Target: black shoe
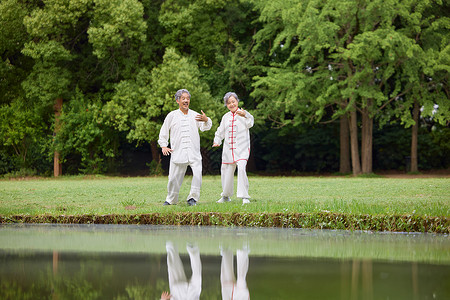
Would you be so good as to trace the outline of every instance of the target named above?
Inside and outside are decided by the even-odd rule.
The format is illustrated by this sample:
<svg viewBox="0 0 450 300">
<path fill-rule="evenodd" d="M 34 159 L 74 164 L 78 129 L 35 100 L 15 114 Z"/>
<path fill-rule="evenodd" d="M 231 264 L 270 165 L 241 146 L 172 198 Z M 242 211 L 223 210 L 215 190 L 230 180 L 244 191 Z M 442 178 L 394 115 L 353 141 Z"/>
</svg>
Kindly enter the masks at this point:
<svg viewBox="0 0 450 300">
<path fill-rule="evenodd" d="M 192 199 L 187 200 L 187 202 L 189 206 L 193 206 L 197 205 L 197 203 L 195 199 L 191 198 Z"/>
<path fill-rule="evenodd" d="M 169 202 L 165 201 L 163 204 L 164 206 L 171 205 Z"/>
</svg>

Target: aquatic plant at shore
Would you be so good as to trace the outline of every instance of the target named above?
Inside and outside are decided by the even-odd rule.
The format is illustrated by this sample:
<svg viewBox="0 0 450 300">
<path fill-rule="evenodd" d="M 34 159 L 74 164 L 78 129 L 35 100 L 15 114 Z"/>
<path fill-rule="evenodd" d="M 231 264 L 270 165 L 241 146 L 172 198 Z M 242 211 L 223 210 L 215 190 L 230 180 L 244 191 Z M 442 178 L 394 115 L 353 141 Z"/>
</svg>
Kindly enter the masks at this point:
<svg viewBox="0 0 450 300">
<path fill-rule="evenodd" d="M 264 227 L 322 229 L 345 230 L 381 231 L 404 232 L 421 232 L 450 234 L 450 217 L 433 217 L 413 215 L 381 215 L 351 214 L 324 212 L 316 213 L 228 213 L 206 212 L 175 212 L 173 213 L 127 214 L 87 215 L 37 215 L 33 216 L 27 215 L 0 216 L 0 223 L 46 223 L 69 224 L 124 224 L 157 225 L 221 226 Z"/>
</svg>

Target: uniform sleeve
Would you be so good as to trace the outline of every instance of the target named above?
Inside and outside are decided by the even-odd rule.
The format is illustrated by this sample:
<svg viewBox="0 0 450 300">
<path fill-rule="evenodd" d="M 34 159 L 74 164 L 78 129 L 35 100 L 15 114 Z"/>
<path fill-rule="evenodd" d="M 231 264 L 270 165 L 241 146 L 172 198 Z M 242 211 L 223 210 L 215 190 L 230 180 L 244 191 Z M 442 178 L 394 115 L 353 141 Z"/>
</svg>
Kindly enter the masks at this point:
<svg viewBox="0 0 450 300">
<path fill-rule="evenodd" d="M 192 113 L 192 117 L 193 117 L 196 123 L 197 128 L 199 128 L 199 130 L 203 132 L 203 131 L 207 131 L 211 129 L 212 125 L 212 121 L 208 116 L 208 120 L 206 122 L 200 121 L 195 120 L 195 117 L 200 114 L 199 113 L 195 111 L 191 110 L 190 109 L 190 113 Z"/>
<path fill-rule="evenodd" d="M 248 129 L 252 127 L 253 127 L 254 123 L 254 118 L 248 111 L 244 111 L 246 112 L 245 122 L 247 130 Z"/>
<path fill-rule="evenodd" d="M 207 122 L 199 122 L 200 124 L 199 128 L 201 132 L 206 131 L 207 131 L 211 129 L 212 125 L 212 121 L 208 116 L 208 118 Z"/>
<path fill-rule="evenodd" d="M 167 115 L 162 126 L 160 130 L 159 136 L 158 143 L 160 146 L 161 147 L 168 147 L 169 135 L 170 124 L 172 119 L 172 114 L 168 114 L 170 115 Z"/>
<path fill-rule="evenodd" d="M 220 124 L 215 133 L 214 142 L 216 144 L 221 145 L 223 140 L 225 136 L 225 120 L 224 122 L 225 117 L 226 116 L 224 116 L 221 121 Z"/>
</svg>

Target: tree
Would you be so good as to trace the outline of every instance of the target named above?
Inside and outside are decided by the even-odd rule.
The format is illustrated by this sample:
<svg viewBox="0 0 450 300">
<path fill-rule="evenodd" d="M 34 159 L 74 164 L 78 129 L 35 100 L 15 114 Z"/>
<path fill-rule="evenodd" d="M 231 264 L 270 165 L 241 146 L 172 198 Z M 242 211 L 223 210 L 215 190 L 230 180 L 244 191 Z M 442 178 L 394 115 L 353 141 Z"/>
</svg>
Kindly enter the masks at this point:
<svg viewBox="0 0 450 300">
<path fill-rule="evenodd" d="M 28 99 L 35 105 L 41 107 L 42 118 L 51 120 L 52 109 L 56 99 L 61 99 L 79 101 L 108 98 L 109 93 L 121 79 L 130 77 L 134 72 L 133 63 L 141 59 L 140 53 L 136 50 L 145 39 L 147 26 L 144 17 L 144 8 L 141 2 L 136 0 L 116 1 L 94 0 L 44 0 L 41 5 L 37 6 L 32 10 L 30 15 L 24 18 L 24 23 L 32 40 L 26 44 L 21 52 L 33 59 L 34 63 L 32 70 L 22 84 Z M 101 110 L 101 102 L 89 104 L 84 102 L 79 104 L 84 106 L 95 105 Z M 80 135 L 86 129 L 81 126 L 75 126 L 72 130 L 79 130 Z M 72 143 L 74 152 L 80 151 L 76 143 Z M 89 118 L 84 121 L 95 122 L 94 118 Z M 64 148 L 64 152 L 68 155 L 69 149 Z M 68 121 L 67 114 L 61 118 Z M 103 145 L 93 143 L 99 148 Z M 97 124 L 91 124 L 94 128 Z M 102 152 L 101 147 L 98 152 Z"/>
<path fill-rule="evenodd" d="M 34 110 L 27 107 L 27 103 L 22 99 L 18 99 L 10 104 L 0 107 L 0 140 L 3 146 L 12 147 L 16 156 L 19 160 L 20 167 L 24 169 L 30 167 L 27 163 L 27 156 L 32 145 L 40 141 L 45 133 L 45 126 L 39 115 Z"/>
<path fill-rule="evenodd" d="M 34 3 L 14 0 L 5 0 L 0 3 L 0 48 L 0 118 L 0 149 L 2 153 L 8 153 L 11 157 L 9 165 L 4 167 L 4 171 L 14 171 L 15 167 L 24 170 L 34 169 L 32 162 L 41 159 L 45 160 L 45 154 L 41 152 L 49 145 L 45 141 L 48 131 L 44 121 L 39 114 L 40 110 L 33 102 L 26 99 L 22 84 L 32 67 L 32 60 L 21 53 L 22 48 L 30 39 L 23 21 L 33 8 Z M 30 157 L 30 153 L 40 157 Z"/>
<path fill-rule="evenodd" d="M 0 32 L 0 54 L 1 58 L 0 65 L 0 105 L 7 104 L 24 95 L 21 84 L 28 71 L 31 66 L 31 60 L 23 55 L 21 51 L 24 45 L 30 38 L 23 23 L 24 17 L 31 11 L 31 4 L 24 4 L 23 1 L 13 0 L 5 0 L 0 3 L 0 28 L 3 28 Z"/>
<path fill-rule="evenodd" d="M 414 13 L 406 13 L 402 15 L 401 32 L 416 42 L 418 47 L 407 64 L 403 64 L 398 72 L 399 78 L 407 92 L 404 97 L 397 98 L 390 106 L 392 113 L 382 116 L 382 123 L 399 120 L 407 128 L 411 126 L 412 130 L 411 141 L 411 172 L 418 172 L 418 143 L 419 115 L 423 118 L 430 117 L 437 123 L 446 126 L 450 117 L 450 112 L 448 82 L 448 76 L 450 69 L 450 50 L 448 32 L 450 21 L 446 14 L 449 8 L 448 4 L 437 1 L 420 1 L 414 8 Z"/>
<path fill-rule="evenodd" d="M 264 26 L 255 37 L 260 48 L 269 45 L 272 62 L 266 70 L 266 75 L 255 77 L 253 96 L 260 98 L 259 108 L 270 118 L 282 125 L 292 123 L 297 125 L 303 122 L 316 122 L 336 119 L 349 114 L 351 153 L 353 174 L 372 173 L 372 143 L 373 121 L 392 102 L 408 92 L 408 88 L 403 85 L 396 71 L 400 67 L 409 63 L 411 58 L 418 53 L 419 48 L 413 39 L 396 27 L 396 23 L 407 22 L 406 16 L 421 5 L 420 1 L 402 2 L 394 0 L 386 1 L 366 1 L 362 0 L 336 1 L 262 1 L 254 0 L 255 7 L 261 11 L 260 21 L 264 22 Z M 361 161 L 359 157 L 358 137 L 358 112 L 361 116 Z"/>
<path fill-rule="evenodd" d="M 198 111 L 203 110 L 216 124 L 218 105 L 210 95 L 208 86 L 200 78 L 200 73 L 196 64 L 188 59 L 177 54 L 175 50 L 168 48 L 163 58 L 163 63 L 150 72 L 142 68 L 134 80 L 126 80 L 119 83 L 116 88 L 116 92 L 110 101 L 105 105 L 104 113 L 108 121 L 119 130 L 128 132 L 127 137 L 130 141 L 147 142 L 151 145 L 153 160 L 160 164 L 160 156 L 157 147 L 159 132 L 165 117 L 169 112 L 177 108 L 177 104 L 173 97 L 177 90 L 183 88 L 188 89 L 191 94 L 191 109 Z M 213 132 L 209 131 L 204 133 L 211 140 Z"/>
<path fill-rule="evenodd" d="M 214 97 L 221 99 L 226 92 L 233 90 L 242 98 L 247 98 L 251 90 L 252 77 L 260 71 L 258 64 L 259 59 L 263 60 L 265 56 L 256 52 L 252 54 L 253 41 L 252 37 L 258 25 L 256 21 L 258 15 L 252 11 L 252 5 L 243 1 L 235 0 L 222 0 L 218 1 L 200 0 L 188 0 L 184 1 L 170 0 L 163 3 L 159 19 L 165 31 L 162 42 L 166 47 L 175 49 L 184 56 L 190 57 L 196 61 L 202 76 L 208 84 Z M 253 104 L 248 101 L 248 105 Z"/>
<path fill-rule="evenodd" d="M 103 106 L 100 100 L 94 101 L 88 99 L 77 89 L 74 95 L 64 108 L 60 118 L 60 128 L 55 137 L 55 148 L 61 155 L 63 162 L 69 155 L 76 155 L 80 157 L 80 167 L 77 171 L 89 174 L 94 174 L 105 173 L 107 166 L 106 161 L 116 156 L 118 151 L 118 147 L 117 136 L 111 127 L 104 123 L 101 110 Z"/>
</svg>

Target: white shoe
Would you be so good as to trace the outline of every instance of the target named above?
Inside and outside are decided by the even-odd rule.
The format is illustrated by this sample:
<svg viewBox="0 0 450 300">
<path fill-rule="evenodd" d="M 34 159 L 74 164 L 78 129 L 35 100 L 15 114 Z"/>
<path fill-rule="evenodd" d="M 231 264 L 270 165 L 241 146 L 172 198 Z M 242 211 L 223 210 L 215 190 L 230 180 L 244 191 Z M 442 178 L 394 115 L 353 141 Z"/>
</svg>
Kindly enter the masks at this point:
<svg viewBox="0 0 450 300">
<path fill-rule="evenodd" d="M 250 202 L 251 201 L 247 198 L 243 198 L 242 201 L 243 204 L 249 204 Z"/>
<path fill-rule="evenodd" d="M 215 202 L 218 203 L 222 203 L 229 202 L 232 200 L 228 197 L 222 197 L 217 201 Z"/>
</svg>

